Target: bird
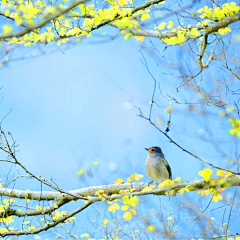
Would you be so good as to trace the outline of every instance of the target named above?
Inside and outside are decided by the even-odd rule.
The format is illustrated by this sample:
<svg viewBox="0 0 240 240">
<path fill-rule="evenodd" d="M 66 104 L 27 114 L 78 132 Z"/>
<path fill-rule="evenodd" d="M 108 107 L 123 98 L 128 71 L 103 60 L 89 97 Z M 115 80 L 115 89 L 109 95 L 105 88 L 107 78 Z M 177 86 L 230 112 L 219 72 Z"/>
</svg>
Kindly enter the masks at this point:
<svg viewBox="0 0 240 240">
<path fill-rule="evenodd" d="M 148 176 L 154 181 L 158 182 L 162 182 L 166 180 L 171 179 L 172 181 L 172 172 L 170 167 L 166 159 L 165 158 L 163 153 L 160 147 L 156 146 L 154 146 L 150 148 L 145 148 L 148 152 L 148 156 L 145 162 L 145 169 Z"/>
</svg>

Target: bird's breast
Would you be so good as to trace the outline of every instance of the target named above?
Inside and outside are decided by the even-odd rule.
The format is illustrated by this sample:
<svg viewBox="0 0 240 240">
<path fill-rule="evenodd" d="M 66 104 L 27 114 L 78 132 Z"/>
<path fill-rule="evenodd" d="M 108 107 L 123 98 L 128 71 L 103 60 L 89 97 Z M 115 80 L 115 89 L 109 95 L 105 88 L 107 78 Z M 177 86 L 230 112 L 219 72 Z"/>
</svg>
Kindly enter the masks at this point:
<svg viewBox="0 0 240 240">
<path fill-rule="evenodd" d="M 148 176 L 153 180 L 158 182 L 162 182 L 168 179 L 169 179 L 169 173 L 164 163 L 164 159 L 160 158 L 161 157 L 154 158 L 148 157 L 145 162 L 145 169 Z"/>
</svg>

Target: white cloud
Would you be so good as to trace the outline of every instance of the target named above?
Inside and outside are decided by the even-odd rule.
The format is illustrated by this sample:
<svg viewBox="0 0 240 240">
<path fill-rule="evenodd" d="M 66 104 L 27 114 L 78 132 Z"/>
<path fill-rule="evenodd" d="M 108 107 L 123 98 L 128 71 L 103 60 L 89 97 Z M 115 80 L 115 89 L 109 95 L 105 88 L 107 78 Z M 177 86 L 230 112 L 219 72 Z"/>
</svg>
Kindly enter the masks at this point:
<svg viewBox="0 0 240 240">
<path fill-rule="evenodd" d="M 124 102 L 126 103 L 122 103 L 124 104 L 122 105 L 124 109 L 131 110 L 132 108 L 132 104 L 129 102 Z"/>
</svg>

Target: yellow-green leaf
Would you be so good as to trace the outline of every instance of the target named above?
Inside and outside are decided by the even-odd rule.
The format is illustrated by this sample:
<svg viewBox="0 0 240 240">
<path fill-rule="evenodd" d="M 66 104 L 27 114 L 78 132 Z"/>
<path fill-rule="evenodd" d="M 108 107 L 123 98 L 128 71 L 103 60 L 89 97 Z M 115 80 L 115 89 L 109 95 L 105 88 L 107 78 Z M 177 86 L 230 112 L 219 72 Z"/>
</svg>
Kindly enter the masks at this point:
<svg viewBox="0 0 240 240">
<path fill-rule="evenodd" d="M 203 171 L 199 171 L 198 174 L 199 175 L 203 177 L 205 181 L 205 182 L 209 182 L 210 178 L 212 174 L 212 170 L 207 168 L 206 167 Z"/>
<path fill-rule="evenodd" d="M 124 40 L 128 40 L 132 35 L 132 33 L 127 33 L 124 38 Z"/>
<path fill-rule="evenodd" d="M 127 205 L 123 205 L 121 208 L 121 210 L 125 211 L 129 209 L 129 206 Z"/>
<path fill-rule="evenodd" d="M 156 226 L 152 224 L 150 225 L 148 225 L 146 229 L 146 231 L 147 233 L 152 232 L 156 230 Z"/>
<path fill-rule="evenodd" d="M 4 25 L 3 28 L 3 34 L 6 35 L 12 32 L 12 27 L 9 25 Z"/>
<path fill-rule="evenodd" d="M 174 110 L 170 107 L 169 107 L 165 110 L 166 113 L 170 113 Z"/>
<path fill-rule="evenodd" d="M 126 211 L 123 215 L 123 219 L 124 218 L 129 221 L 130 219 L 131 221 L 132 215 L 129 211 L 127 213 Z"/>
</svg>

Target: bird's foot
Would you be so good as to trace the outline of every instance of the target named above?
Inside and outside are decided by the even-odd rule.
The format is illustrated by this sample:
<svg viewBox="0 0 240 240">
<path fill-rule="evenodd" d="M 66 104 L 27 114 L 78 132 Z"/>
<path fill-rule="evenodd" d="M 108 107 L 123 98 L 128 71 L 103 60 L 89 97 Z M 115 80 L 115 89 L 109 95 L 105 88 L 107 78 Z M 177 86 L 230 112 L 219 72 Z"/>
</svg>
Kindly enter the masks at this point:
<svg viewBox="0 0 240 240">
<path fill-rule="evenodd" d="M 148 186 L 149 186 L 153 183 L 153 179 L 149 184 L 148 182 Z"/>
</svg>

